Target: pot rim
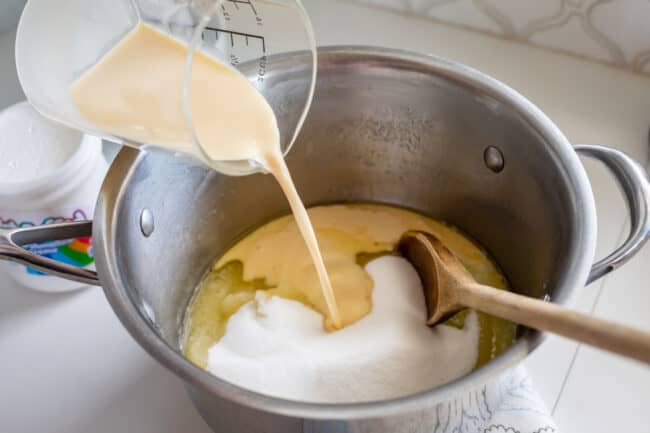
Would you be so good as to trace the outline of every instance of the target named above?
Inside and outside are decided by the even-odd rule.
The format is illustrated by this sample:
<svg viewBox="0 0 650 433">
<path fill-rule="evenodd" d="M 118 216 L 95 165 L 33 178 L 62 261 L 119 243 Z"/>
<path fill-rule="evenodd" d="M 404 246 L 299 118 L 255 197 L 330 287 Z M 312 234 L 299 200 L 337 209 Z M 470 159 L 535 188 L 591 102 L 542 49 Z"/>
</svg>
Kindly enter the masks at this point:
<svg viewBox="0 0 650 433">
<path fill-rule="evenodd" d="M 521 361 L 544 340 L 544 333 L 528 330 L 502 354 L 482 367 L 447 384 L 408 396 L 374 402 L 354 403 L 306 403 L 268 396 L 236 386 L 211 374 L 193 364 L 160 337 L 150 319 L 144 316 L 137 300 L 133 299 L 128 290 L 128 282 L 120 272 L 115 248 L 115 237 L 119 232 L 117 225 L 120 203 L 133 170 L 143 152 L 125 148 L 115 160 L 104 183 L 96 209 L 93 231 L 97 270 L 106 296 L 116 314 L 135 340 L 157 360 L 186 381 L 187 385 L 249 408 L 291 417 L 317 419 L 337 419 L 380 418 L 390 415 L 429 408 L 461 392 L 476 389 L 497 378 L 507 369 Z M 549 150 L 562 160 L 570 172 L 570 178 L 578 200 L 573 206 L 580 208 L 578 226 L 582 232 L 576 234 L 576 243 L 583 253 L 575 255 L 569 267 L 572 271 L 558 288 L 560 296 L 553 301 L 562 304 L 570 304 L 578 287 L 582 287 L 587 279 L 595 252 L 596 232 L 595 206 L 589 181 L 580 160 L 564 135 L 544 113 L 519 93 L 497 80 L 469 67 L 434 56 L 378 47 L 350 46 L 333 46 L 319 49 L 319 61 L 331 64 L 344 64 L 378 62 L 427 71 L 464 86 L 473 88 L 499 101 L 516 112 L 549 142 Z"/>
</svg>

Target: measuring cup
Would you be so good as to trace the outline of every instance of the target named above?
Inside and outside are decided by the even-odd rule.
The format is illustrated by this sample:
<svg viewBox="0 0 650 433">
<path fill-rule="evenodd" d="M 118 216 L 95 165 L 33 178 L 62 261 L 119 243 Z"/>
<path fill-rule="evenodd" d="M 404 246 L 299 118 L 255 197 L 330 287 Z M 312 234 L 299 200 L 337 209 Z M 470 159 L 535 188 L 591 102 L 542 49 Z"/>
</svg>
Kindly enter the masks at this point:
<svg viewBox="0 0 650 433">
<path fill-rule="evenodd" d="M 117 143 L 137 147 L 161 145 L 157 143 L 139 143 L 128 137 L 115 135 L 99 128 L 83 117 L 69 96 L 70 86 L 87 70 L 95 64 L 141 21 L 151 25 L 175 38 L 195 47 L 251 77 L 251 82 L 266 99 L 280 121 L 278 125 L 284 154 L 289 151 L 309 109 L 314 89 L 316 68 L 315 45 L 311 24 L 299 0 L 29 0 L 21 16 L 16 39 L 16 61 L 19 79 L 29 101 L 43 115 L 72 127 Z M 188 147 L 191 156 L 226 174 L 240 175 L 258 171 L 262 168 L 251 161 L 209 161 L 197 143 Z M 290 51 L 310 51 L 312 56 L 297 56 L 296 79 L 282 82 L 274 79 L 274 55 Z M 272 97 L 270 90 L 284 85 L 292 100 L 292 105 Z M 312 78 L 305 81 L 305 73 Z"/>
</svg>

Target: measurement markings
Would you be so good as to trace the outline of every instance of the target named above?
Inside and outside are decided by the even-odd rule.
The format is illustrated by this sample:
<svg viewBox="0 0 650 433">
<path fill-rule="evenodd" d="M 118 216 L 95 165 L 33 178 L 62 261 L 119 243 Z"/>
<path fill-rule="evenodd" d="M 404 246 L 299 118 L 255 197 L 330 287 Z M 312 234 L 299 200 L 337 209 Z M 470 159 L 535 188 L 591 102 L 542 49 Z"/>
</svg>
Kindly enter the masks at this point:
<svg viewBox="0 0 650 433">
<path fill-rule="evenodd" d="M 206 27 L 204 31 L 211 31 L 215 33 L 216 40 L 219 40 L 219 33 L 230 35 L 231 46 L 235 47 L 235 36 L 239 36 L 244 38 L 246 45 L 249 46 L 249 39 L 256 39 L 261 41 L 262 47 L 262 52 L 266 53 L 265 37 L 260 35 L 255 35 L 253 34 L 221 29 L 214 27 Z"/>
<path fill-rule="evenodd" d="M 239 6 L 240 4 L 249 6 L 255 15 L 258 16 L 258 15 L 257 11 L 252 1 L 250 0 L 226 0 L 227 2 L 232 3 L 237 10 L 241 9 L 240 8 Z"/>
</svg>

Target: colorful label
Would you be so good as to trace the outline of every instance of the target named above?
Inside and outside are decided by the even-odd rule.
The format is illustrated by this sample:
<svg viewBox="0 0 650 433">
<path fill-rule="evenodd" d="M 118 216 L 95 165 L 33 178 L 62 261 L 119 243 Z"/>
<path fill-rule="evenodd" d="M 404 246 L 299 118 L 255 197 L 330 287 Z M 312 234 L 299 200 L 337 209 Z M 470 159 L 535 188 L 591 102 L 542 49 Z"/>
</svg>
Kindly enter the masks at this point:
<svg viewBox="0 0 650 433">
<path fill-rule="evenodd" d="M 86 267 L 94 262 L 92 243 L 92 237 L 83 237 L 74 239 L 53 241 L 27 245 L 23 247 L 32 253 L 67 264 L 78 267 Z M 40 223 L 35 223 L 27 219 L 16 219 L 10 218 L 6 219 L 0 216 L 0 228 L 8 229 L 23 228 L 56 223 L 87 220 L 88 218 L 85 212 L 80 209 L 76 209 L 71 213 L 71 217 L 57 216 L 49 216 L 40 220 Z M 46 275 L 43 273 L 31 268 L 26 267 L 26 273 L 33 275 Z"/>
</svg>

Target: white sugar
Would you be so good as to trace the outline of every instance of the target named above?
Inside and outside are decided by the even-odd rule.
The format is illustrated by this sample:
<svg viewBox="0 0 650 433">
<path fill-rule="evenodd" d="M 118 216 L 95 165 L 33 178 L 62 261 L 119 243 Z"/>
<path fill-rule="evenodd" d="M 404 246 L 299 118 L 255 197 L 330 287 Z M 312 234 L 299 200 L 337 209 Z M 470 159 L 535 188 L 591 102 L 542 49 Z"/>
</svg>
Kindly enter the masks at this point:
<svg viewBox="0 0 650 433">
<path fill-rule="evenodd" d="M 335 333 L 323 332 L 321 315 L 298 302 L 269 296 L 262 292 L 229 319 L 224 337 L 208 351 L 208 370 L 218 376 L 240 386 L 269 395 L 308 402 L 362 402 L 402 396 L 438 386 L 470 372 L 475 364 L 478 352 L 479 325 L 475 312 L 469 315 L 463 330 L 442 325 L 430 330 L 425 324 L 426 310 L 420 281 L 413 267 L 404 259 L 397 257 L 382 257 L 368 264 L 366 269 L 376 283 L 373 292 L 373 308 L 370 314 L 358 322 Z"/>
<path fill-rule="evenodd" d="M 82 137 L 81 133 L 61 126 L 50 120 L 43 117 L 27 103 L 20 103 L 8 108 L 0 113 L 0 182 L 7 183 L 17 183 L 30 181 L 47 176 L 63 165 L 75 152 L 79 148 Z"/>
</svg>

